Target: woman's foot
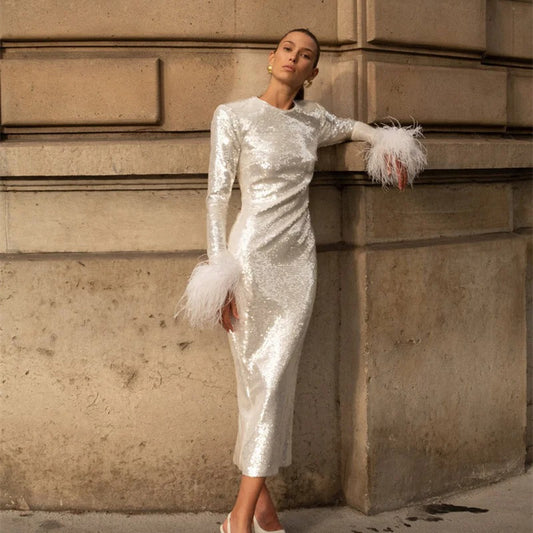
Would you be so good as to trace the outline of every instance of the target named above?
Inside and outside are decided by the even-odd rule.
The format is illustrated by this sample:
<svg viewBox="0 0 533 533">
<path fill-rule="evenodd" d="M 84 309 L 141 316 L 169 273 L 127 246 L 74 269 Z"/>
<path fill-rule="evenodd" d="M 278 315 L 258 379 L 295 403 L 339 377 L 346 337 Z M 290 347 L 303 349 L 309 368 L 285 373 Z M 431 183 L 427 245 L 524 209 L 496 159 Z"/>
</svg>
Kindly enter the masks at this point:
<svg viewBox="0 0 533 533">
<path fill-rule="evenodd" d="M 255 516 L 261 528 L 267 531 L 277 531 L 283 529 L 283 527 L 280 522 L 272 499 L 266 486 L 264 484 L 256 504 L 255 512 Z"/>
<path fill-rule="evenodd" d="M 238 512 L 238 511 L 233 510 L 228 516 L 225 520 L 222 525 L 222 529 L 223 533 L 230 533 L 230 525 L 231 527 L 231 533 L 252 533 L 252 525 L 250 521 L 246 519 L 242 520 Z M 229 524 L 229 520 L 231 523 Z"/>
</svg>

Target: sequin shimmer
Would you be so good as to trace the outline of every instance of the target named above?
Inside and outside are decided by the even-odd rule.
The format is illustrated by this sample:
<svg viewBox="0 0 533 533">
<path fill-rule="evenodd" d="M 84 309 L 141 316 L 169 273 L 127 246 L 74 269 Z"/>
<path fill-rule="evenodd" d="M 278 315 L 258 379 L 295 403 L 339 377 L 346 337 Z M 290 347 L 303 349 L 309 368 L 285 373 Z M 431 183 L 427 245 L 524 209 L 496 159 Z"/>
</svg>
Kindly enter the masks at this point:
<svg viewBox="0 0 533 533">
<path fill-rule="evenodd" d="M 290 465 L 294 400 L 298 363 L 315 296 L 316 278 L 316 262 L 315 241 L 308 208 L 308 190 L 317 156 L 317 148 L 349 139 L 356 121 L 337 118 L 315 102 L 297 101 L 291 110 L 281 110 L 256 97 L 219 106 L 214 114 L 211 131 L 211 154 L 207 202 L 208 214 L 208 253 L 210 260 L 228 249 L 241 265 L 242 273 L 235 297 L 240 318 L 229 336 L 236 372 L 239 419 L 234 461 L 243 474 L 250 476 L 268 476 L 276 474 L 280 466 Z M 236 176 L 240 182 L 242 206 L 226 246 L 226 213 L 232 186 Z"/>
</svg>

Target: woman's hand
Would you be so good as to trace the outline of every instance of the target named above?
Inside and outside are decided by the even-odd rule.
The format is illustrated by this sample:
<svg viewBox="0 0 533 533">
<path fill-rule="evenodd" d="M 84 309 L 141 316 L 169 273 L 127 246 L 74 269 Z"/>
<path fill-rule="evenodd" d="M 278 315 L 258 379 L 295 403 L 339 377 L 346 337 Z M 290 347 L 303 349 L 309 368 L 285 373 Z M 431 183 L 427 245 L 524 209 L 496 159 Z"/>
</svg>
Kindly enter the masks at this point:
<svg viewBox="0 0 533 533">
<path fill-rule="evenodd" d="M 220 322 L 223 327 L 227 332 L 234 331 L 232 321 L 232 317 L 239 319 L 237 308 L 234 295 L 228 294 L 226 301 L 222 309 L 221 318 Z"/>
<path fill-rule="evenodd" d="M 401 191 L 405 190 L 408 181 L 407 170 L 406 166 L 399 160 L 393 156 L 385 155 L 388 176 L 396 175 L 399 190 Z"/>
</svg>

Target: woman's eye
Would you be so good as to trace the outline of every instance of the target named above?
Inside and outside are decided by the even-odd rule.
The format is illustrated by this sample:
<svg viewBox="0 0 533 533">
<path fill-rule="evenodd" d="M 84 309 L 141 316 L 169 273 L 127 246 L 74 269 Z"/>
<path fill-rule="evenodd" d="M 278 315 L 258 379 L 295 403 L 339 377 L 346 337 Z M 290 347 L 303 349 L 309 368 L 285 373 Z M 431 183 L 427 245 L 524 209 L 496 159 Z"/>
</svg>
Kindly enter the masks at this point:
<svg viewBox="0 0 533 533">
<path fill-rule="evenodd" d="M 291 51 L 291 48 L 289 47 L 284 47 L 283 49 L 286 51 Z"/>
</svg>

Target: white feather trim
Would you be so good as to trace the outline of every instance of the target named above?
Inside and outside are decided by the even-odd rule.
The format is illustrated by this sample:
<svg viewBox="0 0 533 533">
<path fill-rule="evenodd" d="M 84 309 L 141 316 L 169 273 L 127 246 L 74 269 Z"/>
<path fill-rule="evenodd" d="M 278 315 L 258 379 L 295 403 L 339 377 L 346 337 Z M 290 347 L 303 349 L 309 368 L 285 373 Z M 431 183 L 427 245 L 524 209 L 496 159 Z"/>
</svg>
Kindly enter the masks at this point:
<svg viewBox="0 0 533 533">
<path fill-rule="evenodd" d="M 224 252 L 207 261 L 197 264 L 192 272 L 184 293 L 178 304 L 178 308 L 174 316 L 175 318 L 183 312 L 185 317 L 192 327 L 199 328 L 215 327 L 220 321 L 222 309 L 230 292 L 234 294 L 241 274 L 241 267 L 238 261 L 228 252 Z"/>
<path fill-rule="evenodd" d="M 415 178 L 427 165 L 426 149 L 417 138 L 422 137 L 422 128 L 416 125 L 404 128 L 395 125 L 391 126 L 386 125 L 375 129 L 375 134 L 372 144 L 365 154 L 367 166 L 367 171 L 372 180 L 385 186 L 392 185 L 397 185 L 398 181 L 395 170 L 395 160 L 400 161 L 407 169 L 408 182 L 411 186 Z M 390 162 L 390 166 L 387 165 L 387 157 Z"/>
</svg>

